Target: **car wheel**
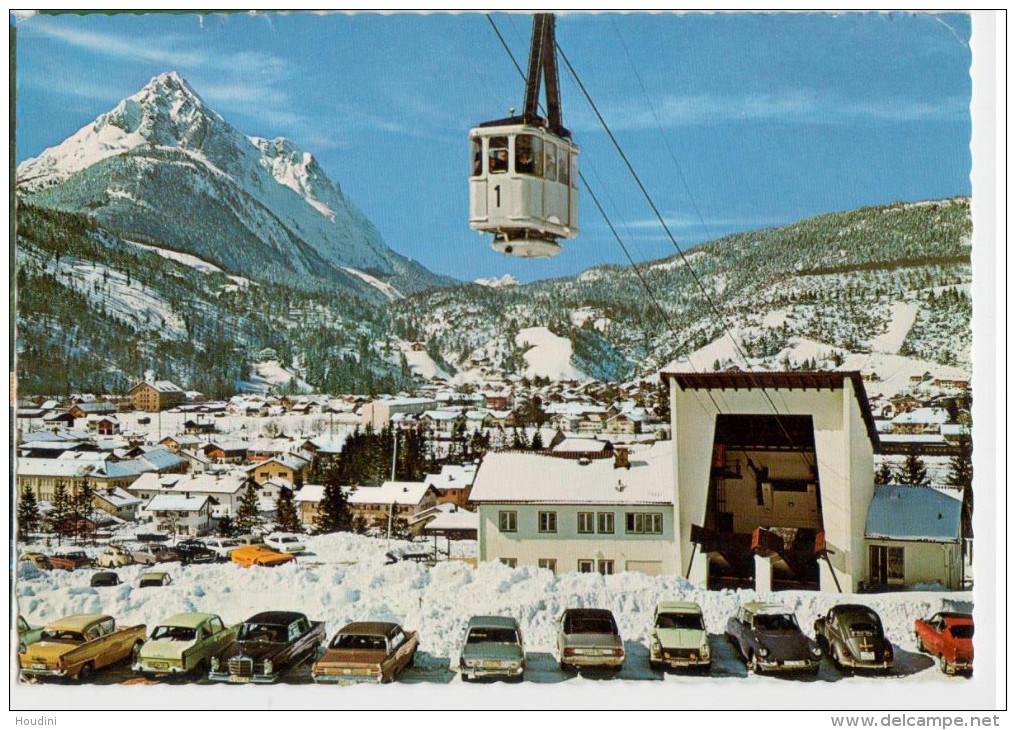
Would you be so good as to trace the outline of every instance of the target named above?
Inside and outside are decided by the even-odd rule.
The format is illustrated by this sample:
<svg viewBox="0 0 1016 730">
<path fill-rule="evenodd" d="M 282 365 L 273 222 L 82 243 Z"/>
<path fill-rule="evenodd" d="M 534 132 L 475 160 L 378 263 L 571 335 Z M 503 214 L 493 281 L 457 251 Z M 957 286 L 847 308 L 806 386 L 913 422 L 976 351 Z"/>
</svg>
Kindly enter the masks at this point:
<svg viewBox="0 0 1016 730">
<path fill-rule="evenodd" d="M 652 671 L 661 672 L 665 671 L 664 665 L 660 662 L 650 660 L 649 664 Z"/>
<path fill-rule="evenodd" d="M 942 655 L 939 655 L 939 666 L 941 671 L 946 674 L 951 674 L 949 666 L 943 653 Z"/>
<path fill-rule="evenodd" d="M 573 674 L 577 671 L 570 665 L 562 661 L 559 661 L 559 666 L 561 671 L 566 674 Z"/>
<path fill-rule="evenodd" d="M 92 663 L 88 662 L 79 669 L 76 679 L 80 682 L 89 682 L 94 676 L 94 667 Z"/>
<path fill-rule="evenodd" d="M 140 658 L 140 653 L 143 645 L 143 641 L 138 641 L 133 645 L 130 656 L 130 661 L 132 665 L 137 664 Z"/>
<path fill-rule="evenodd" d="M 924 653 L 926 652 L 926 648 L 920 635 L 920 634 L 915 633 L 917 648 L 918 652 Z"/>
<path fill-rule="evenodd" d="M 761 668 L 754 653 L 752 652 L 748 655 L 747 667 L 752 673 L 757 674 L 761 674 Z"/>
<path fill-rule="evenodd" d="M 842 673 L 848 673 L 848 668 L 844 665 L 842 651 L 838 644 L 833 644 L 831 652 L 831 658 L 836 668 Z"/>
</svg>

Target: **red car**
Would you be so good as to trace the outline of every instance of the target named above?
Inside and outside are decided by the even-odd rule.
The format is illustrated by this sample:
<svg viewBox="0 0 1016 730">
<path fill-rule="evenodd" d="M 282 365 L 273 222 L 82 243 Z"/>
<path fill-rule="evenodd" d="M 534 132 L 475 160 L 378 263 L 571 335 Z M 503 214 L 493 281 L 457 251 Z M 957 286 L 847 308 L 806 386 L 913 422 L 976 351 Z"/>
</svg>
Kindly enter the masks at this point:
<svg viewBox="0 0 1016 730">
<path fill-rule="evenodd" d="M 954 674 L 958 672 L 973 672 L 973 640 L 974 626 L 972 614 L 952 612 L 940 612 L 928 619 L 919 619 L 915 621 L 915 633 L 918 650 L 932 655 L 938 658 L 941 670 L 947 674 Z"/>
<path fill-rule="evenodd" d="M 50 562 L 53 569 L 60 569 L 70 571 L 80 568 L 94 566 L 94 560 L 86 555 L 83 550 L 69 550 L 50 556 Z"/>
</svg>

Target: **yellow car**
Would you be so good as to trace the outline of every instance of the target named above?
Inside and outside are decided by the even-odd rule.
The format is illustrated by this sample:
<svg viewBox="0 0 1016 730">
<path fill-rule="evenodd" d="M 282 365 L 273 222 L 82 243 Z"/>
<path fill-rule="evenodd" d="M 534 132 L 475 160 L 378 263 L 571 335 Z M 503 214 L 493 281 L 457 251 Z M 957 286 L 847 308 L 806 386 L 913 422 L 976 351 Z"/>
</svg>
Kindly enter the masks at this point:
<svg viewBox="0 0 1016 730">
<path fill-rule="evenodd" d="M 102 614 L 73 614 L 45 626 L 38 641 L 30 644 L 18 655 L 22 673 L 27 676 L 75 678 L 80 681 L 88 681 L 97 670 L 137 654 L 146 639 L 146 625 L 139 625 L 118 629 L 113 618 Z"/>
<path fill-rule="evenodd" d="M 296 560 L 295 555 L 277 552 L 260 546 L 251 545 L 234 549 L 230 555 L 232 561 L 245 567 L 256 565 L 272 567 Z"/>
<path fill-rule="evenodd" d="M 38 568 L 41 570 L 51 570 L 53 566 L 47 556 L 41 553 L 30 552 L 22 555 L 21 560 L 33 563 Z"/>
</svg>

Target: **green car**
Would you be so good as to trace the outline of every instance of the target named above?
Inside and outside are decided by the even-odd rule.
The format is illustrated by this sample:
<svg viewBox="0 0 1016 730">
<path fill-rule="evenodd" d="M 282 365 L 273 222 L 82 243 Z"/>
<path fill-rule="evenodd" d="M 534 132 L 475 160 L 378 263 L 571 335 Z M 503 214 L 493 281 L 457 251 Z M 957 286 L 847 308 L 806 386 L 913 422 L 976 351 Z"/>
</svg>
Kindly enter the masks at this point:
<svg viewBox="0 0 1016 730">
<path fill-rule="evenodd" d="M 31 627 L 23 617 L 17 616 L 17 623 L 19 642 L 19 654 L 24 652 L 27 646 L 40 640 L 43 631 L 43 627 Z"/>
<path fill-rule="evenodd" d="M 707 633 L 701 608 L 696 602 L 685 602 L 665 601 L 657 604 L 651 633 L 650 664 L 652 669 L 659 671 L 669 668 L 696 668 L 707 671 L 711 664 L 711 656 Z"/>
<path fill-rule="evenodd" d="M 471 618 L 467 625 L 459 662 L 461 675 L 464 681 L 488 677 L 500 677 L 516 681 L 523 680 L 525 665 L 525 652 L 521 634 L 517 621 L 509 617 L 482 616 Z"/>
<path fill-rule="evenodd" d="M 206 613 L 183 613 L 171 617 L 158 624 L 137 654 L 132 670 L 145 674 L 185 674 L 191 672 L 207 673 L 212 657 L 224 650 L 236 638 L 238 626 L 225 626 L 220 616 Z"/>
</svg>

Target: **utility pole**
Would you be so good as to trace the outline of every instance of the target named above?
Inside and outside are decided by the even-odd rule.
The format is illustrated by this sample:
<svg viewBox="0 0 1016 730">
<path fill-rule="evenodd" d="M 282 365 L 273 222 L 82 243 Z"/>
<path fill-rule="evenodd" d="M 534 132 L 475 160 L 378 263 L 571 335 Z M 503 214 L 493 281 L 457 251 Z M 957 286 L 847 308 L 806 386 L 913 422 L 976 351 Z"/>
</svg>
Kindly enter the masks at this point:
<svg viewBox="0 0 1016 730">
<path fill-rule="evenodd" d="M 396 481 L 396 460 L 397 452 L 398 434 L 395 426 L 392 427 L 393 443 L 392 470 L 391 475 L 391 481 Z"/>
</svg>

